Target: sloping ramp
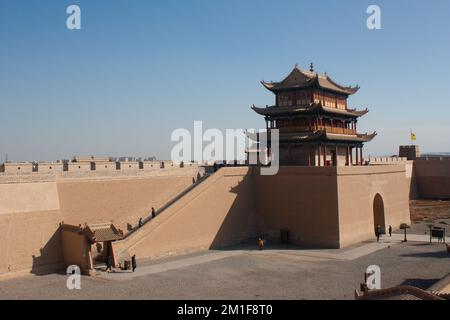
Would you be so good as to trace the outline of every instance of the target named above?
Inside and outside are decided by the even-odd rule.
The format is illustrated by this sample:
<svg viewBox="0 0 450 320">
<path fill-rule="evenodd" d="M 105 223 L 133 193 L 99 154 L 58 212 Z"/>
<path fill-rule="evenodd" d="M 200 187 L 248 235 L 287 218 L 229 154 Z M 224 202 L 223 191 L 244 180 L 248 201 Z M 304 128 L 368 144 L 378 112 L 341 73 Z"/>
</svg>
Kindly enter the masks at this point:
<svg viewBox="0 0 450 320">
<path fill-rule="evenodd" d="M 114 249 L 119 259 L 135 254 L 140 258 L 177 254 L 212 248 L 217 248 L 242 242 L 250 238 L 256 237 L 256 223 L 253 190 L 252 168 L 246 167 L 225 167 L 213 174 L 207 179 L 175 201 L 159 215 L 149 221 L 123 240 L 114 243 Z"/>
</svg>

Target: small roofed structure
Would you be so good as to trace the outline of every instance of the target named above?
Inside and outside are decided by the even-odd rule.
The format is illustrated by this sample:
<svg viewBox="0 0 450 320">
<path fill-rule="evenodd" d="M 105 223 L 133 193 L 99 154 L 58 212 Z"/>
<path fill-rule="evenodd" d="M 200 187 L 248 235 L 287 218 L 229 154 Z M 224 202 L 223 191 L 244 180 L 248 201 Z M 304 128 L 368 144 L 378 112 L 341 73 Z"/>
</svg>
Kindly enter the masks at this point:
<svg viewBox="0 0 450 320">
<path fill-rule="evenodd" d="M 85 234 L 89 239 L 92 243 L 101 242 L 121 240 L 123 237 L 123 233 L 117 229 L 113 224 L 109 223 L 104 223 L 100 224 L 95 224 L 87 225 L 83 230 Z"/>
<path fill-rule="evenodd" d="M 66 266 L 73 265 L 77 265 L 84 274 L 90 274 L 94 270 L 94 266 L 99 263 L 105 263 L 111 255 L 113 267 L 116 265 L 116 259 L 113 248 L 111 244 L 114 241 L 121 240 L 124 236 L 122 231 L 118 229 L 111 223 L 91 224 L 83 226 L 77 226 L 61 223 L 61 236 L 63 257 Z"/>
</svg>

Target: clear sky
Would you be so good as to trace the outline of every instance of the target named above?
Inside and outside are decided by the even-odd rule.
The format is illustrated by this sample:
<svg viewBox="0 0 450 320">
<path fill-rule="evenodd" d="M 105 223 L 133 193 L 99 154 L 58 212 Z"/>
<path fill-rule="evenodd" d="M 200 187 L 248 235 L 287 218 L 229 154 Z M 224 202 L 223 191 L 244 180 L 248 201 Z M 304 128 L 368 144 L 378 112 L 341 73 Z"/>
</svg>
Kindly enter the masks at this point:
<svg viewBox="0 0 450 320">
<path fill-rule="evenodd" d="M 10 160 L 45 160 L 69 158 L 75 155 L 119 156 L 123 155 L 168 158 L 171 150 L 170 133 L 177 128 L 192 129 L 194 120 L 203 120 L 205 128 L 264 128 L 264 120 L 250 109 L 252 103 L 261 106 L 274 103 L 273 95 L 261 86 L 260 80 L 280 80 L 288 74 L 296 63 L 306 69 L 312 60 L 318 72 L 327 72 L 336 81 L 344 85 L 361 85 L 361 90 L 349 100 L 351 106 L 359 109 L 368 107 L 371 111 L 359 121 L 359 132 L 376 130 L 380 134 L 365 147 L 365 155 L 384 155 L 396 153 L 400 144 L 409 144 L 409 128 L 415 132 L 422 151 L 450 151 L 450 0 L 409 0 L 379 1 L 352 0 L 336 1 L 238 0 L 134 1 L 72 0 L 44 1 L 0 0 L 0 163 L 7 152 Z M 81 30 L 67 30 L 66 25 L 66 9 L 71 3 L 81 6 Z M 366 26 L 368 4 L 381 6 L 382 30 L 369 31 Z"/>
</svg>

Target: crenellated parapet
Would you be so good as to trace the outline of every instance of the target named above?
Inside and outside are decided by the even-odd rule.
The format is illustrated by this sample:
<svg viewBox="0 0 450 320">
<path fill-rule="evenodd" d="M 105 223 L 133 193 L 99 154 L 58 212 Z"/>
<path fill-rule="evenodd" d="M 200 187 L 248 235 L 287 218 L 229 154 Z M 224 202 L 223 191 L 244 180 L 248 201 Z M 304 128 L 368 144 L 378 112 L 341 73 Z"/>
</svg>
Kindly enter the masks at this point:
<svg viewBox="0 0 450 320">
<path fill-rule="evenodd" d="M 203 167 L 195 162 L 181 163 L 170 161 L 109 161 L 100 160 L 96 161 L 78 161 L 47 163 L 34 163 L 28 162 L 0 164 L 0 183 L 12 183 L 54 181 L 76 179 L 94 179 L 129 178 L 159 176 L 189 176 L 196 177 L 198 172 L 203 173 Z"/>
</svg>

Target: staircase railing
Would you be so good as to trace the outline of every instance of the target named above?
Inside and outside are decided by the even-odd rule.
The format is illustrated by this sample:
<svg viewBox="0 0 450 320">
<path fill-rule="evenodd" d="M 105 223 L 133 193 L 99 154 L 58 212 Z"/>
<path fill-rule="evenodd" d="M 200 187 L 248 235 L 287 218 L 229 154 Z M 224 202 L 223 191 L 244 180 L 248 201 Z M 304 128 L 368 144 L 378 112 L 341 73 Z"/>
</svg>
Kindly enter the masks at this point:
<svg viewBox="0 0 450 320">
<path fill-rule="evenodd" d="M 203 182 L 209 177 L 213 174 L 207 174 L 206 172 L 203 176 L 194 183 L 189 186 L 182 191 L 155 211 L 155 217 L 162 213 L 172 205 L 192 190 L 198 186 Z M 150 222 L 153 218 L 154 217 L 150 214 L 149 216 L 145 217 L 142 221 L 142 225 L 138 225 L 133 227 L 124 235 L 123 239 L 126 239 L 138 230 L 143 227 L 146 223 Z"/>
</svg>

